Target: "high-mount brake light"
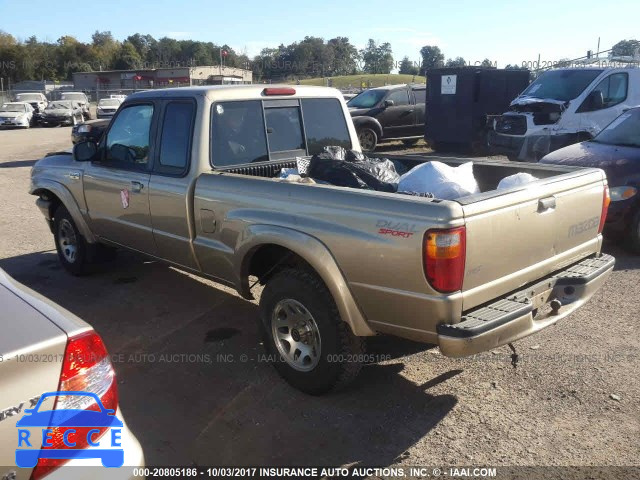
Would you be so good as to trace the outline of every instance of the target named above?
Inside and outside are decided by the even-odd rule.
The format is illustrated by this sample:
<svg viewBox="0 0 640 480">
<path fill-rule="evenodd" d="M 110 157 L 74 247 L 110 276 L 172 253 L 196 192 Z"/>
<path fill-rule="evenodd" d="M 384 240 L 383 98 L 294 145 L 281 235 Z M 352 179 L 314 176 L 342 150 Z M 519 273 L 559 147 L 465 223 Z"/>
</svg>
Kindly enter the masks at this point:
<svg viewBox="0 0 640 480">
<path fill-rule="evenodd" d="M 295 95 L 296 91 L 294 88 L 288 87 L 268 87 L 263 89 L 263 94 L 266 96 L 280 96 Z"/>
</svg>

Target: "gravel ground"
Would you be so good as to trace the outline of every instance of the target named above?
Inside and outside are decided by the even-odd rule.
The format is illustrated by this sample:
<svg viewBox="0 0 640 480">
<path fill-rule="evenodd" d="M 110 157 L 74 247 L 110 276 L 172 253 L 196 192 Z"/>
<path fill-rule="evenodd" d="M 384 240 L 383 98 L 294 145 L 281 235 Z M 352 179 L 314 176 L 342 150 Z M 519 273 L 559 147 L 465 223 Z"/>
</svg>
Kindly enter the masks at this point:
<svg viewBox="0 0 640 480">
<path fill-rule="evenodd" d="M 518 465 L 639 465 L 640 439 L 638 300 L 640 296 L 640 259 L 608 243 L 604 249 L 619 258 L 612 277 L 588 304 L 562 322 L 516 344 L 521 363 L 514 370 L 507 346 L 471 359 L 445 359 L 435 347 L 387 337 L 373 338 L 369 343 L 369 352 L 392 355 L 390 360 L 368 365 L 351 389 L 339 394 L 317 398 L 305 396 L 286 385 L 262 359 L 256 321 L 258 314 L 256 304 L 242 300 L 235 292 L 161 264 L 122 251 L 117 261 L 91 276 L 76 279 L 64 273 L 57 262 L 52 237 L 27 191 L 30 166 L 45 152 L 70 148 L 70 127 L 0 132 L 0 268 L 90 322 L 106 341 L 114 360 L 120 385 L 121 409 L 143 447 L 149 465 L 259 465 Z M 382 146 L 382 152 L 391 153 L 403 145 Z M 421 143 L 411 152 L 428 151 Z"/>
</svg>

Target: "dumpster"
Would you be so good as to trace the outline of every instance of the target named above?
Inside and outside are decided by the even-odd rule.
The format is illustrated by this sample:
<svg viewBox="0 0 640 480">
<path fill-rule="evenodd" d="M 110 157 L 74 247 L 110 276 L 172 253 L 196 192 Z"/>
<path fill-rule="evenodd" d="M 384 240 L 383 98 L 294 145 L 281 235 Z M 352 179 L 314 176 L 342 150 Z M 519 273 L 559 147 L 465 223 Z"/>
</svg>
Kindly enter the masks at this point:
<svg viewBox="0 0 640 480">
<path fill-rule="evenodd" d="M 434 150 L 470 148 L 477 152 L 485 150 L 487 133 L 493 116 L 498 116 L 508 110 L 510 102 L 520 94 L 529 83 L 530 74 L 528 70 L 521 70 L 474 67 L 436 68 L 427 72 L 427 94 L 425 139 Z"/>
</svg>

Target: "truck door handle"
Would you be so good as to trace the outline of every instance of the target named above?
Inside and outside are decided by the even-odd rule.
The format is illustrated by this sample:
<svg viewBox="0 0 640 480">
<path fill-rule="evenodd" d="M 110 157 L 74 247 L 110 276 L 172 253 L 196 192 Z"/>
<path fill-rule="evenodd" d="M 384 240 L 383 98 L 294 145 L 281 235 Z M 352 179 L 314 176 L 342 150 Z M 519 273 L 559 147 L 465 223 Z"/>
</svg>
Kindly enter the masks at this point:
<svg viewBox="0 0 640 480">
<path fill-rule="evenodd" d="M 79 180 L 80 178 L 80 173 L 78 172 L 70 172 L 68 175 L 69 179 L 74 180 Z"/>
<path fill-rule="evenodd" d="M 550 209 L 555 209 L 556 205 L 556 200 L 554 196 L 553 196 L 542 199 L 540 199 L 538 203 L 538 212 L 541 213 Z"/>
<path fill-rule="evenodd" d="M 138 193 L 142 191 L 144 187 L 144 186 L 141 182 L 133 181 L 131 182 L 132 190 L 133 192 Z"/>
</svg>

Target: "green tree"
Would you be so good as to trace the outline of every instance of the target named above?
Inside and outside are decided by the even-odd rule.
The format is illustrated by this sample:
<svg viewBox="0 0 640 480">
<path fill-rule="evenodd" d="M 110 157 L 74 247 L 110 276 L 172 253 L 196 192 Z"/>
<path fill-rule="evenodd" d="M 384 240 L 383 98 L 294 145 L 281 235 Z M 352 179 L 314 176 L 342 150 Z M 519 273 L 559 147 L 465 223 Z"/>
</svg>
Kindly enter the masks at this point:
<svg viewBox="0 0 640 480">
<path fill-rule="evenodd" d="M 110 31 L 96 31 L 92 36 L 92 43 L 91 47 L 93 60 L 94 65 L 98 67 L 98 69 L 109 69 L 113 68 L 113 62 L 120 48 L 119 42 L 114 39 Z"/>
<path fill-rule="evenodd" d="M 142 58 L 135 47 L 134 44 L 127 40 L 125 40 L 122 44 L 119 51 L 115 57 L 114 68 L 120 70 L 134 70 L 140 68 L 142 62 Z"/>
<path fill-rule="evenodd" d="M 444 62 L 445 58 L 439 47 L 435 46 L 431 46 L 427 45 L 422 47 L 420 52 L 422 59 L 422 65 L 420 71 L 420 75 L 425 75 L 427 71 L 444 66 Z"/>
<path fill-rule="evenodd" d="M 628 40 L 622 40 L 615 44 L 612 48 L 611 56 L 634 56 L 640 54 L 640 41 L 635 39 L 630 39 Z"/>
<path fill-rule="evenodd" d="M 140 57 L 142 59 L 145 61 L 149 60 L 148 56 L 157 43 L 157 40 L 153 36 L 149 35 L 143 35 L 139 33 L 135 33 L 134 35 L 127 37 L 126 41 L 128 41 L 134 46 Z"/>
<path fill-rule="evenodd" d="M 399 72 L 400 74 L 419 75 L 419 69 L 414 63 L 410 61 L 409 57 L 405 56 L 400 63 Z"/>
<path fill-rule="evenodd" d="M 359 53 L 356 47 L 350 43 L 349 38 L 345 37 L 337 37 L 327 41 L 327 48 L 332 50 L 334 62 L 331 72 L 331 76 L 348 75 L 357 73 Z"/>
<path fill-rule="evenodd" d="M 379 74 L 386 74 L 390 73 L 393 67 L 393 59 L 391 45 L 387 42 L 377 45 L 373 39 L 369 39 L 367 45 L 360 53 L 364 64 L 363 69 L 366 73 Z"/>
<path fill-rule="evenodd" d="M 448 59 L 446 62 L 445 66 L 448 67 L 462 67 L 466 66 L 466 62 L 464 58 L 462 57 L 457 57 L 454 59 Z"/>
</svg>

